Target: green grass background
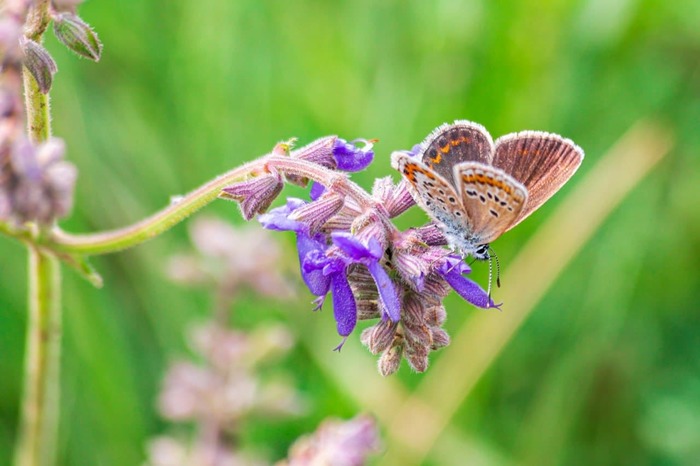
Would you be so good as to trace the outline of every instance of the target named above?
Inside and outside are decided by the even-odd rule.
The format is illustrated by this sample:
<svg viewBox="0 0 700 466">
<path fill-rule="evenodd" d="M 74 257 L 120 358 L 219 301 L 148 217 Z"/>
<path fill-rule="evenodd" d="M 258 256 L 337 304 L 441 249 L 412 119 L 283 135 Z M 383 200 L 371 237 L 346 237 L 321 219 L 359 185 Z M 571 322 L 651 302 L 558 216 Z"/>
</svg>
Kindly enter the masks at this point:
<svg viewBox="0 0 700 466">
<path fill-rule="evenodd" d="M 393 149 L 409 148 L 440 123 L 462 118 L 481 122 L 495 136 L 525 129 L 547 130 L 569 136 L 587 151 L 580 178 L 626 130 L 642 117 L 655 117 L 670 127 L 677 142 L 671 154 L 626 198 L 559 279 L 454 416 L 451 427 L 490 457 L 489 464 L 574 465 L 692 465 L 700 463 L 700 2 L 695 0 L 479 1 L 239 1 L 90 0 L 80 10 L 82 17 L 96 28 L 106 48 L 98 65 L 72 56 L 48 34 L 47 46 L 60 66 L 52 93 L 53 132 L 67 142 L 68 156 L 80 169 L 75 212 L 62 226 L 72 232 L 100 231 L 134 222 L 223 171 L 268 151 L 277 141 L 297 136 L 302 144 L 326 134 L 380 139 L 375 164 L 353 178 L 368 189 L 375 177 L 392 174 L 388 156 Z M 131 251 L 93 259 L 106 281 L 99 291 L 65 269 L 60 465 L 137 465 L 143 461 L 146 439 L 171 430 L 155 411 L 155 397 L 168 360 L 188 354 L 182 335 L 189 324 L 207 317 L 212 299 L 205 293 L 170 284 L 163 266 L 171 253 L 189 248 L 185 224 Z M 309 415 L 290 421 L 255 420 L 247 432 L 247 443 L 260 446 L 272 458 L 282 458 L 290 441 L 329 415 L 347 417 L 368 408 L 356 405 L 316 361 L 305 343 L 334 333 L 331 313 L 312 314 L 304 293 L 299 302 L 262 304 L 250 295 L 234 310 L 239 327 L 280 320 L 289 326 L 301 343 L 276 370 L 287 374 L 312 403 Z M 10 464 L 18 420 L 26 321 L 26 253 L 17 242 L 0 238 L 0 465 Z M 495 243 L 503 268 L 572 186 L 568 186 L 537 214 Z M 454 297 L 448 299 L 448 332 L 477 312 Z M 219 201 L 205 210 L 241 223 L 236 206 Z M 409 390 L 422 378 L 404 365 L 396 379 Z M 293 239 L 280 234 L 288 250 L 286 267 L 294 267 Z M 386 381 L 378 377 L 357 382 L 372 391 Z M 425 221 L 418 210 L 402 220 L 404 226 Z M 373 367 L 375 358 L 366 352 L 357 364 Z M 457 447 L 452 464 L 460 464 L 463 452 Z M 346 345 L 359 347 L 359 331 Z M 484 284 L 484 266 L 473 275 Z M 338 367 L 344 365 L 344 353 L 335 356 Z M 441 464 L 431 456 L 425 464 Z"/>
</svg>

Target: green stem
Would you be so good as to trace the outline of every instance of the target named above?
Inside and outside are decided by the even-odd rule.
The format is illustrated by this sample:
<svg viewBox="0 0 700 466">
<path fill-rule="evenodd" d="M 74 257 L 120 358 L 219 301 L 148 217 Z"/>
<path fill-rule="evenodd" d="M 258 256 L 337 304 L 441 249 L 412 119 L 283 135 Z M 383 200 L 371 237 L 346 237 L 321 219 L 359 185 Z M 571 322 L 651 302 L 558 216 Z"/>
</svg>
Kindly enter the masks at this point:
<svg viewBox="0 0 700 466">
<path fill-rule="evenodd" d="M 212 180 L 186 195 L 160 211 L 144 219 L 133 225 L 119 229 L 97 233 L 76 235 L 57 230 L 46 241 L 45 246 L 59 251 L 89 255 L 105 254 L 129 248 L 155 237 L 172 227 L 217 198 L 222 189 L 264 164 L 266 160 L 264 157 L 234 169 Z"/>
<path fill-rule="evenodd" d="M 29 260 L 29 307 L 24 376 L 24 387 L 19 434 L 15 454 L 15 465 L 20 466 L 49 466 L 54 465 L 58 432 L 61 334 L 60 267 L 56 258 L 38 249 L 28 242 Z M 23 77 L 28 137 L 34 143 L 41 143 L 51 137 L 49 96 L 40 92 L 37 82 L 27 70 L 23 69 Z M 24 31 L 27 38 L 40 42 L 50 20 L 49 10 L 50 0 L 36 0 L 27 13 Z"/>
<path fill-rule="evenodd" d="M 39 85 L 31 74 L 26 68 L 23 68 L 23 77 L 25 97 L 25 104 L 27 115 L 28 134 L 31 141 L 36 144 L 45 141 L 51 136 L 50 117 L 50 102 L 48 94 L 43 94 L 39 89 Z"/>
<path fill-rule="evenodd" d="M 61 331 L 60 270 L 57 259 L 29 246 L 29 317 L 24 377 L 24 391 L 22 405 L 21 422 L 15 460 L 15 466 L 54 465 L 59 409 L 59 374 Z"/>
<path fill-rule="evenodd" d="M 25 106 L 27 115 L 28 133 L 30 140 L 34 143 L 39 143 L 45 141 L 51 136 L 49 95 L 41 92 L 36 81 L 26 68 L 23 68 L 23 78 L 25 97 Z M 50 21 L 49 9 L 50 5 L 50 0 L 36 0 L 28 12 L 25 25 L 25 36 L 29 39 L 38 42 L 42 42 L 42 37 Z"/>
</svg>

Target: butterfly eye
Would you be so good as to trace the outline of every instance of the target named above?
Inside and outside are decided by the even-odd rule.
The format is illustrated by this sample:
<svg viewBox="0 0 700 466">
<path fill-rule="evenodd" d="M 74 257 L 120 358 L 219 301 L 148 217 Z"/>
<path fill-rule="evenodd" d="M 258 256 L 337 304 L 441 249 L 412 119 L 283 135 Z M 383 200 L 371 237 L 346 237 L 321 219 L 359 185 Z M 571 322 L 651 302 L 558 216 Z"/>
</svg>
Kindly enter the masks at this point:
<svg viewBox="0 0 700 466">
<path fill-rule="evenodd" d="M 490 258 L 488 250 L 489 250 L 489 244 L 482 244 L 477 246 L 474 252 L 474 257 L 479 260 L 487 260 Z"/>
</svg>

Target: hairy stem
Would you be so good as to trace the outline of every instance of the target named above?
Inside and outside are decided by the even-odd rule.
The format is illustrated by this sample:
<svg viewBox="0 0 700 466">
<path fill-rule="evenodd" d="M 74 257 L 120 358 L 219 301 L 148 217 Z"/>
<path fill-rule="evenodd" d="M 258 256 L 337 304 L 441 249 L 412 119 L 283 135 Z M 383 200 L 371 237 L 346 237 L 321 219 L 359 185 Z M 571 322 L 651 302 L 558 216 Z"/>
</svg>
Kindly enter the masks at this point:
<svg viewBox="0 0 700 466">
<path fill-rule="evenodd" d="M 259 168 L 264 161 L 264 157 L 232 170 L 212 180 L 172 203 L 167 207 L 156 213 L 132 225 L 114 230 L 90 234 L 71 234 L 58 230 L 54 231 L 47 245 L 61 251 L 91 255 L 106 254 L 129 248 L 137 245 L 155 237 L 169 229 L 217 198 L 222 189 L 249 173 Z"/>
<path fill-rule="evenodd" d="M 262 157 L 232 170 L 205 184 L 174 202 L 162 210 L 130 226 L 114 230 L 90 234 L 71 234 L 57 229 L 46 241 L 42 243 L 42 247 L 64 252 L 90 255 L 107 254 L 135 246 L 161 234 L 217 198 L 223 188 L 254 172 L 270 167 L 283 172 L 292 172 L 334 188 L 340 193 L 352 198 L 360 205 L 367 205 L 374 202 L 364 190 L 348 179 L 346 175 L 313 163 L 284 156 L 269 155 Z"/>
<path fill-rule="evenodd" d="M 36 81 L 26 68 L 23 68 L 23 78 L 25 98 L 25 103 L 29 138 L 35 144 L 46 140 L 51 136 L 49 95 L 41 92 Z M 36 0 L 28 12 L 25 25 L 25 36 L 29 39 L 38 42 L 42 42 L 42 37 L 50 21 L 49 8 L 50 4 L 49 0 Z"/>
<path fill-rule="evenodd" d="M 59 369 L 61 334 L 60 269 L 56 259 L 30 246 L 29 251 L 29 321 L 27 333 L 27 345 L 25 358 L 24 385 L 20 427 L 15 460 L 15 466 L 52 465 L 54 462 L 59 412 Z"/>
<path fill-rule="evenodd" d="M 59 264 L 56 258 L 40 250 L 28 242 L 29 260 L 29 306 L 24 375 L 24 387 L 19 434 L 15 455 L 15 465 L 20 466 L 50 466 L 54 464 L 57 440 L 59 412 L 60 354 L 61 331 L 60 272 Z M 40 92 L 38 84 L 27 70 L 23 69 L 23 77 L 28 137 L 34 144 L 45 141 L 51 136 L 49 105 L 49 96 Z M 25 25 L 26 38 L 39 42 L 50 21 L 49 10 L 50 0 L 36 0 L 29 9 Z"/>
<path fill-rule="evenodd" d="M 50 102 L 48 94 L 43 94 L 39 89 L 39 85 L 29 71 L 23 67 L 23 76 L 27 122 L 27 128 L 29 139 L 35 144 L 45 141 L 51 136 L 50 117 Z"/>
</svg>

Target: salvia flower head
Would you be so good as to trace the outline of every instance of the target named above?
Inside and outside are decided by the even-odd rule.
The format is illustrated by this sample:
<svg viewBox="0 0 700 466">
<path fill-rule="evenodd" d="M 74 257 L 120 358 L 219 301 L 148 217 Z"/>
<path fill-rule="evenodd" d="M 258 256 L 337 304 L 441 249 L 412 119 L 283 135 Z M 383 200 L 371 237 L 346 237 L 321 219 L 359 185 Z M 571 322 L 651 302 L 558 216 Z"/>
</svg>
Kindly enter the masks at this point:
<svg viewBox="0 0 700 466">
<path fill-rule="evenodd" d="M 78 174 L 74 165 L 63 160 L 65 146 L 60 139 L 51 139 L 38 145 L 34 145 L 26 139 L 21 138 L 5 147 L 5 156 L 0 155 L 0 218 L 19 224 L 27 222 L 35 222 L 40 225 L 49 225 L 56 219 L 66 215 L 71 211 L 73 200 L 73 189 Z"/>
<path fill-rule="evenodd" d="M 469 303 L 482 308 L 497 307 L 484 290 L 465 276 L 471 271 L 460 257 L 445 247 L 447 243 L 440 229 L 430 224 L 400 232 L 391 220 L 415 204 L 403 180 L 396 185 L 389 177 L 376 180 L 371 195 L 351 181 L 345 171 L 364 169 L 373 158 L 372 141 L 364 140 L 346 141 L 331 135 L 294 151 L 274 151 L 262 159 L 257 176 L 275 177 L 275 190 L 261 181 L 256 185 L 252 177 L 225 188 L 222 196 L 239 201 L 247 219 L 254 212 L 261 213 L 258 218 L 263 227 L 270 230 L 295 232 L 300 274 L 309 291 L 315 296 L 313 309 L 321 309 L 327 301 L 331 302 L 338 332 L 342 339 L 339 350 L 361 320 L 376 320 L 375 324 L 362 332 L 361 340 L 372 353 L 379 355 L 379 371 L 385 375 L 395 372 L 404 358 L 415 371 L 426 371 L 430 352 L 448 345 L 449 337 L 442 327 L 447 316 L 442 301 L 452 289 Z M 262 214 L 278 194 L 282 183 L 290 180 L 296 184 L 309 180 L 314 182 L 308 199 L 290 198 L 282 205 Z M 248 204 L 266 208 L 247 208 Z"/>
</svg>

